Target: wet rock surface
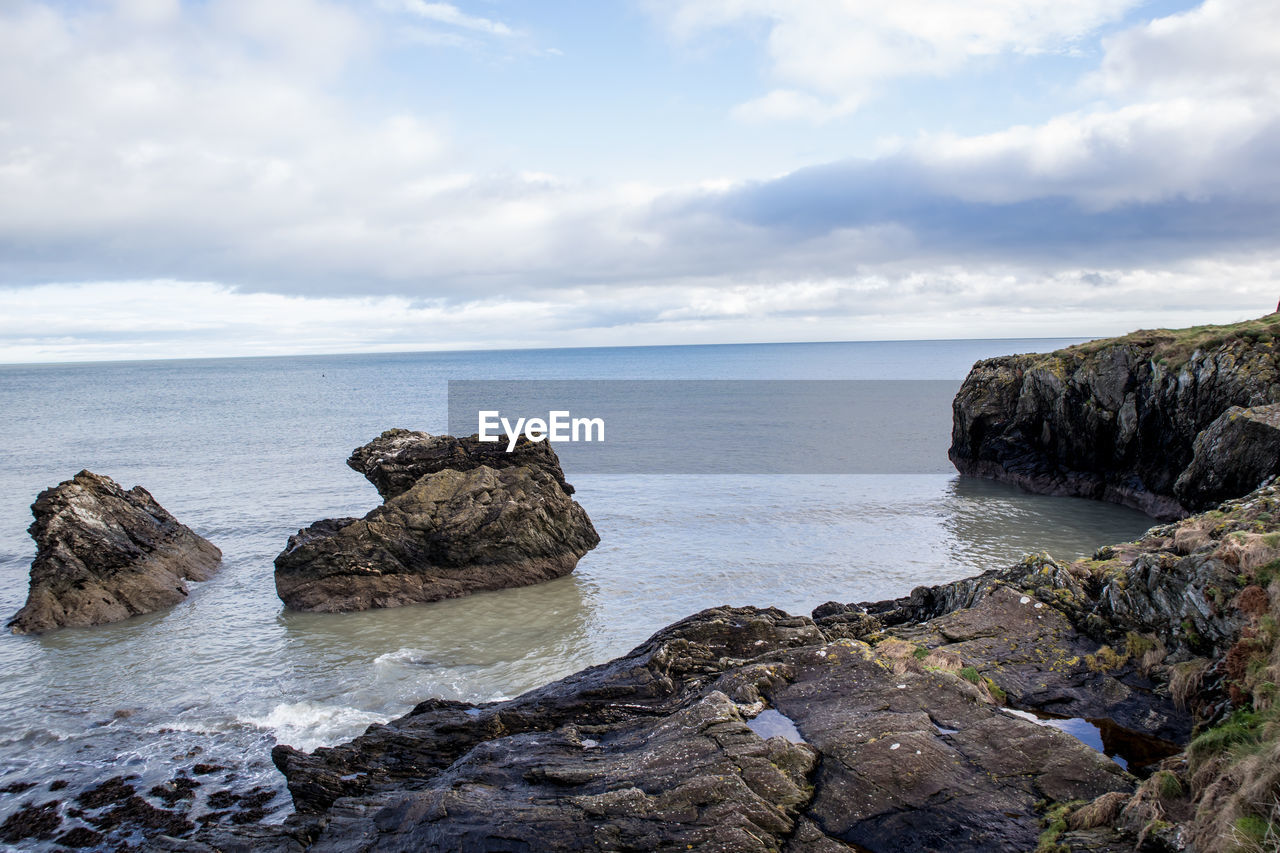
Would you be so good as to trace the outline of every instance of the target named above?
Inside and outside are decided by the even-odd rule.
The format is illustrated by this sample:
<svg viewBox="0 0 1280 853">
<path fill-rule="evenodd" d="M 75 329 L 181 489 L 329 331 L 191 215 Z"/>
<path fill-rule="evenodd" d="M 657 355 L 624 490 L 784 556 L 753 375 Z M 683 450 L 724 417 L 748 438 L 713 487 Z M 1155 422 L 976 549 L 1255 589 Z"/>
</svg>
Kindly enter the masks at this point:
<svg viewBox="0 0 1280 853">
<path fill-rule="evenodd" d="M 288 607 L 299 610 L 338 612 L 432 601 L 471 593 L 536 583 L 568 574 L 600 540 L 585 511 L 573 499 L 552 448 L 524 440 L 509 455 L 497 444 L 392 429 L 354 452 L 348 463 L 377 486 L 386 501 L 362 519 L 326 519 L 298 532 L 275 561 L 277 592 Z"/>
<path fill-rule="evenodd" d="M 49 791 L 67 791 L 56 798 L 32 790 L 38 786 L 26 783 L 8 788 L 29 792 L 27 800 L 0 825 L 0 842 L 22 849 L 82 849 L 124 851 L 161 849 L 173 843 L 179 844 L 199 826 L 216 825 L 240 826 L 256 824 L 268 815 L 265 807 L 279 796 L 276 790 L 262 787 L 246 790 L 222 787 L 234 781 L 231 777 L 198 781 L 191 778 L 192 768 L 178 771 L 173 778 L 143 792 L 136 777 L 123 775 L 78 787 L 62 779 L 48 786 Z"/>
<path fill-rule="evenodd" d="M 208 581 L 220 565 L 221 551 L 168 514 L 140 485 L 126 491 L 109 478 L 83 470 L 72 479 L 40 493 L 31 509 L 35 518 L 29 530 L 37 545 L 37 555 L 31 566 L 29 599 L 8 625 L 16 633 L 37 633 L 65 626 L 88 626 L 108 623 L 159 610 L 184 600 L 188 594 L 187 581 Z"/>
<path fill-rule="evenodd" d="M 280 745 L 272 755 L 286 777 L 298 811 L 277 836 L 313 850 L 507 850 L 511 849 L 886 850 L 1026 850 L 1035 846 L 1043 804 L 1130 790 L 1134 780 L 1115 763 L 1064 732 L 1007 714 L 988 688 L 965 678 L 958 653 L 941 649 L 916 656 L 917 645 L 890 632 L 872 636 L 872 643 L 829 634 L 813 619 L 753 608 L 715 608 L 666 628 L 627 656 L 505 702 L 479 706 L 434 700 L 348 744 L 307 754 Z M 975 620 L 1006 620 L 1011 607 L 1037 612 L 1000 588 L 981 599 Z M 758 735 L 747 723 L 768 709 L 792 722 L 802 742 Z M 225 828 L 198 833 L 191 849 L 229 849 L 238 831 Z M 1047 626 L 1029 614 L 1041 635 L 1063 643 L 1074 637 L 1062 614 Z M 840 634 L 850 620 L 831 623 Z"/>
<path fill-rule="evenodd" d="M 1190 477 L 1180 491 L 1175 486 L 1194 458 L 1196 438 L 1231 407 L 1255 407 L 1280 402 L 1280 368 L 1271 335 L 1280 331 L 1280 317 L 1273 315 L 1240 328 L 1145 332 L 1073 347 L 1053 353 L 1008 356 L 977 362 L 955 399 L 951 458 L 960 473 L 1009 481 L 1036 492 L 1094 498 L 1127 504 L 1162 519 L 1178 518 L 1223 499 L 1242 495 L 1259 484 L 1227 479 L 1216 486 L 1207 480 L 1204 494 Z M 1242 470 L 1256 468 L 1247 460 L 1240 460 Z"/>
</svg>

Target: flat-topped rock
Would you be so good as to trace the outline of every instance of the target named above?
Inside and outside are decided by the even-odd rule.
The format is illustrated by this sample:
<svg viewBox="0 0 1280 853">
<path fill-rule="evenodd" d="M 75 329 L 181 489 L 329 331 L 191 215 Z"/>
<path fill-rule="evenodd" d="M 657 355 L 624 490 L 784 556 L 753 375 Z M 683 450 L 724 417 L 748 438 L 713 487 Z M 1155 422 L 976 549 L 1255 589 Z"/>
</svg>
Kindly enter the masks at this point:
<svg viewBox="0 0 1280 853">
<path fill-rule="evenodd" d="M 277 593 L 289 608 L 308 611 L 341 612 L 433 601 L 474 592 L 528 585 L 569 574 L 600 539 L 586 513 L 572 498 L 555 454 L 549 446 L 524 442 L 511 453 L 477 441 L 392 429 L 353 453 L 347 464 L 371 480 L 387 500 L 363 518 L 326 519 L 296 533 L 275 561 Z"/>
<path fill-rule="evenodd" d="M 37 555 L 31 566 L 29 600 L 8 625 L 16 633 L 37 633 L 65 626 L 89 626 L 113 622 L 162 609 L 184 600 L 188 594 L 187 581 L 205 581 L 218 569 L 222 555 L 218 548 L 177 521 L 140 485 L 126 491 L 110 478 L 82 470 L 72 479 L 40 493 L 31 509 L 35 518 L 29 530 L 37 545 Z"/>
</svg>

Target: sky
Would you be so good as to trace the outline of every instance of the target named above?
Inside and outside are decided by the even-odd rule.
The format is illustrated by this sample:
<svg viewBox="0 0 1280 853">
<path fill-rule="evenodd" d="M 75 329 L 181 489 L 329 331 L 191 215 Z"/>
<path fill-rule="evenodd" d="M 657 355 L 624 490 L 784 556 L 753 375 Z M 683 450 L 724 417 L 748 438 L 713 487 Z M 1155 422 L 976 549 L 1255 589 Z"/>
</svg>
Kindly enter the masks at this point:
<svg viewBox="0 0 1280 853">
<path fill-rule="evenodd" d="M 1230 322 L 1271 312 L 1280 295 L 1280 4 L 1272 0 L 895 0 L 456 0 L 119 0 L 107 2 L 0 0 L 0 363 L 480 348 L 744 342 L 1109 335 L 1140 328 Z"/>
</svg>

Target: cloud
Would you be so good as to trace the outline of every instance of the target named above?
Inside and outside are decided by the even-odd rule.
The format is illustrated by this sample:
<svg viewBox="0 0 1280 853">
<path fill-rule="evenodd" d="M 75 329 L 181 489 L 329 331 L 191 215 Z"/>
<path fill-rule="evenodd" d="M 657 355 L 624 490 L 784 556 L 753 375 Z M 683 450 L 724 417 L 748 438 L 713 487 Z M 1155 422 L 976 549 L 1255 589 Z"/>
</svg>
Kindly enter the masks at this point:
<svg viewBox="0 0 1280 853">
<path fill-rule="evenodd" d="M 705 213 L 810 242 L 841 231 L 898 226 L 906 236 L 897 247 L 918 257 L 1018 258 L 1023 260 L 1144 264 L 1216 253 L 1271 249 L 1280 230 L 1280 102 L 1273 96 L 1280 79 L 1280 52 L 1261 47 L 1280 19 L 1276 6 L 1254 0 L 1211 0 L 1195 10 L 1146 23 L 1107 40 L 1101 68 L 1088 85 L 1110 97 L 1090 110 L 1064 114 L 1037 125 L 1018 126 L 985 135 L 934 134 L 899 143 L 879 157 L 809 167 L 774 180 L 751 183 L 695 202 Z M 1242 49 L 1233 54 L 1229 47 L 1237 36 Z"/>
<path fill-rule="evenodd" d="M 611 288 L 606 300 L 591 299 L 589 291 L 575 287 L 546 290 L 522 299 L 417 300 L 396 296 L 298 296 L 242 291 L 212 283 L 157 280 L 0 288 L 0 363 L 123 359 L 559 346 L 603 346 L 687 343 L 693 335 L 701 343 L 792 340 L 893 340 L 924 338 L 1075 336 L 1120 333 L 1139 327 L 1234 321 L 1263 313 L 1274 298 L 1280 275 L 1280 253 L 1244 262 L 1192 262 L 1159 269 L 1072 268 L 1048 272 L 1008 264 L 978 271 L 958 265 L 893 267 L 822 278 L 750 282 L 694 278 L 653 286 L 629 285 Z M 1203 301 L 1204 281 L 1220 282 L 1210 308 Z"/>
<path fill-rule="evenodd" d="M 1138 0 L 1078 0 L 1066 3 L 1055 0 L 899 0 L 893 3 L 868 3 L 861 0 L 651 0 L 647 5 L 680 41 L 688 41 L 715 30 L 756 26 L 765 28 L 769 75 L 783 86 L 736 109 L 735 114 L 751 120 L 832 117 L 852 112 L 885 81 L 901 77 L 946 75 L 973 61 L 1004 54 L 1029 54 L 1068 50 L 1079 40 L 1138 5 Z"/>
<path fill-rule="evenodd" d="M 404 11 L 423 19 L 480 33 L 503 37 L 511 37 L 519 34 L 503 22 L 466 14 L 453 4 L 437 2 L 425 2 L 425 0 L 401 0 L 396 5 Z"/>
<path fill-rule="evenodd" d="M 789 89 L 775 89 L 764 96 L 738 105 L 731 111 L 734 117 L 744 122 L 757 123 L 779 120 L 805 119 L 817 123 L 822 123 L 849 113 L 857 107 L 858 99 L 847 99 L 834 103 L 828 103 L 808 93 Z"/>
<path fill-rule="evenodd" d="M 1112 94 L 1165 98 L 1192 97 L 1272 98 L 1280 85 L 1280 52 L 1276 48 L 1275 34 L 1280 31 L 1280 6 L 1270 0 L 1208 0 L 1198 7 L 1136 26 L 1105 40 L 1105 54 L 1100 71 L 1092 80 L 1100 90 Z"/>
<path fill-rule="evenodd" d="M 1280 63 L 1255 34 L 1275 31 L 1273 9 L 1254 0 L 1219 0 L 1115 34 L 1088 85 L 1098 98 L 1091 108 L 986 135 L 926 135 L 897 142 L 877 158 L 820 164 L 767 180 L 653 186 L 513 169 L 478 170 L 462 139 L 428 116 L 343 94 L 345 81 L 380 52 L 383 22 L 328 0 L 285 0 L 269 9 L 241 0 L 178 6 L 158 0 L 131 0 L 111 6 L 67 8 L 22 1 L 0 6 L 0 315 L 0 360 L 169 353 L 186 339 L 197 353 L 568 344 L 1090 332 L 1089 322 L 1141 323 L 1244 317 L 1270 308 L 1280 287 L 1280 104 L 1272 97 Z M 1058 20 L 1035 3 L 1009 6 L 1049 16 L 1017 37 L 984 23 L 991 50 L 1046 50 L 1119 7 L 1097 2 Z M 756 104 L 759 114 L 822 118 L 842 94 L 812 85 L 779 89 Z M 765 3 L 686 5 L 741 16 Z"/>
</svg>

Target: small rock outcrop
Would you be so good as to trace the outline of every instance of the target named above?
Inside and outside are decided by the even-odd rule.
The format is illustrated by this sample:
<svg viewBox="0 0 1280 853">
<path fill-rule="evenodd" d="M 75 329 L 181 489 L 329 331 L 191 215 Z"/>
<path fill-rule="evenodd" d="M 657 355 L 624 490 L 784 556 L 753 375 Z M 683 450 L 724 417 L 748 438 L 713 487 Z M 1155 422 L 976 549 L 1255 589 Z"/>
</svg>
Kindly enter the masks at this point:
<svg viewBox="0 0 1280 853">
<path fill-rule="evenodd" d="M 176 520 L 140 485 L 126 491 L 110 478 L 82 470 L 72 479 L 40 493 L 31 508 L 35 519 L 28 531 L 37 543 L 37 555 L 31 566 L 29 599 L 8 625 L 16 633 L 38 633 L 65 626 L 89 626 L 113 622 L 165 608 L 182 601 L 188 594 L 187 581 L 205 581 L 220 567 L 220 550 Z"/>
<path fill-rule="evenodd" d="M 323 519 L 293 536 L 275 562 L 276 589 L 287 607 L 298 610 L 336 612 L 398 606 L 535 583 L 571 573 L 581 557 L 600 542 L 586 512 L 575 501 L 552 448 L 522 440 L 512 453 L 478 440 L 391 429 L 353 452 L 347 463 L 371 481 L 386 500 L 363 518 Z"/>
<path fill-rule="evenodd" d="M 1247 408 L 1231 407 L 1200 433 L 1194 442 L 1192 460 L 1174 485 L 1174 494 L 1185 507 L 1197 511 L 1207 509 L 1225 500 L 1250 492 L 1269 478 L 1280 474 L 1280 404 Z"/>
<path fill-rule="evenodd" d="M 1231 326 L 1137 332 L 1123 337 L 1096 341 L 1051 353 L 1008 356 L 980 361 L 971 370 L 955 399 L 951 459 L 962 474 L 1005 480 L 1036 492 L 1088 497 L 1130 505 L 1162 520 L 1179 518 L 1219 500 L 1242 495 L 1259 484 L 1248 481 L 1259 466 L 1256 459 L 1230 459 L 1237 472 L 1250 471 L 1249 478 L 1227 473 L 1215 486 L 1212 477 L 1199 486 L 1202 470 L 1222 462 L 1224 445 L 1203 442 L 1204 464 L 1177 485 L 1197 454 L 1197 437 L 1232 407 L 1265 407 L 1280 400 L 1280 314 L 1271 316 Z M 1251 446 L 1247 453 L 1261 453 L 1263 445 Z M 1243 425 L 1228 425 L 1231 436 Z M 1253 426 L 1266 428 L 1260 416 Z"/>
</svg>

